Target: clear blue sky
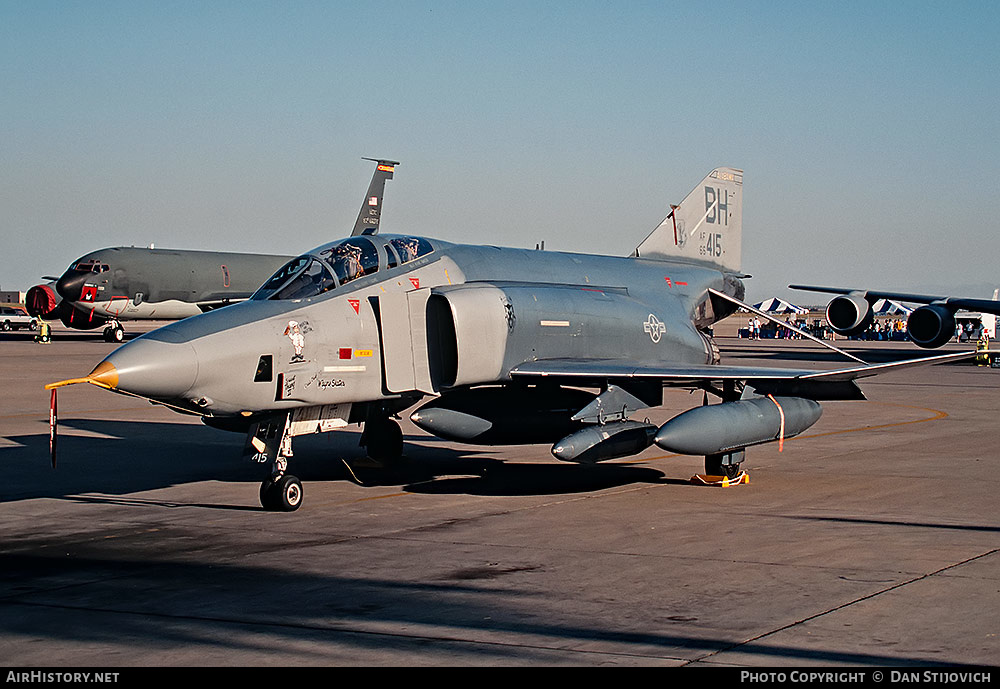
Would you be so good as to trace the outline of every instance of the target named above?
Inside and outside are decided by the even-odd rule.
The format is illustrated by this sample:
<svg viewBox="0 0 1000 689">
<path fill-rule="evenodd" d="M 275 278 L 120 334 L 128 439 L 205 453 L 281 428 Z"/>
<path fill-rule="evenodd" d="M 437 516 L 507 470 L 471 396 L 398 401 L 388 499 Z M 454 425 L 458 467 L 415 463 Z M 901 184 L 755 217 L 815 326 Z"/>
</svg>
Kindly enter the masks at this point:
<svg viewBox="0 0 1000 689">
<path fill-rule="evenodd" d="M 727 165 L 744 169 L 744 266 L 752 299 L 764 299 L 789 282 L 980 292 L 1000 283 L 1000 4 L 993 2 L 726 3 L 596 2 L 139 2 L 0 0 L 0 236 L 0 288 L 23 290 L 93 249 L 121 245 L 295 253 L 349 233 L 372 169 L 362 156 L 394 158 L 402 163 L 387 188 L 382 230 L 425 234 L 455 241 L 532 247 L 543 238 L 548 249 L 627 254 L 712 167 Z"/>
</svg>

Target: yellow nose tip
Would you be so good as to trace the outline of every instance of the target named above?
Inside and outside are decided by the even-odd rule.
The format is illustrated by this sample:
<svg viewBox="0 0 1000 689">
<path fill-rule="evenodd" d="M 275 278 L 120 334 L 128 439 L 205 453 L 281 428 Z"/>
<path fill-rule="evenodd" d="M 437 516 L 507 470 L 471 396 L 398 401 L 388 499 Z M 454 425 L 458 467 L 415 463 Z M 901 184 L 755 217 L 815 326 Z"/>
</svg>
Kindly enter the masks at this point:
<svg viewBox="0 0 1000 689">
<path fill-rule="evenodd" d="M 119 381 L 118 371 L 111 363 L 104 361 L 97 366 L 88 376 L 88 379 L 96 384 L 110 388 L 116 388 Z"/>
</svg>

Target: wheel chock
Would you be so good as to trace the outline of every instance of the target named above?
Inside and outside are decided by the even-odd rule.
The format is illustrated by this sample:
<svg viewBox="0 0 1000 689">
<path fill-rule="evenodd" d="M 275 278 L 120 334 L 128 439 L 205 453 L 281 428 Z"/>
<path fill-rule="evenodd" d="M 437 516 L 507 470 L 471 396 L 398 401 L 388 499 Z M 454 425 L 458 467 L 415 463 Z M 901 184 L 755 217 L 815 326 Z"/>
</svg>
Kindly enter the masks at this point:
<svg viewBox="0 0 1000 689">
<path fill-rule="evenodd" d="M 697 474 L 691 477 L 690 481 L 692 484 L 699 485 L 722 487 L 730 487 L 745 483 L 750 484 L 749 474 L 745 471 L 741 471 L 735 478 L 729 478 L 725 476 L 707 475 Z"/>
</svg>

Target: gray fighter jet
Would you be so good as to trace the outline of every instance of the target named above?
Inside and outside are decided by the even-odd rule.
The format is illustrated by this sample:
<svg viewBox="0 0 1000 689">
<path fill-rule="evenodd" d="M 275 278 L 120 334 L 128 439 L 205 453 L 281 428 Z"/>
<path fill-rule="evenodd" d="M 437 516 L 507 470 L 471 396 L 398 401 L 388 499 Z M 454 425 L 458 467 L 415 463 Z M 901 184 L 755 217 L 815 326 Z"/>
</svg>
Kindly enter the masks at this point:
<svg viewBox="0 0 1000 689">
<path fill-rule="evenodd" d="M 246 433 L 245 456 L 271 465 L 271 477 L 261 485 L 261 504 L 268 509 L 292 511 L 302 503 L 302 483 L 286 471 L 294 437 L 364 423 L 361 442 L 373 458 L 388 462 L 401 457 L 404 442 L 395 415 L 429 397 L 410 417 L 419 427 L 440 437 L 472 444 L 546 443 L 559 460 L 588 463 L 637 454 L 654 444 L 676 453 L 704 455 L 707 475 L 740 480 L 745 447 L 792 437 L 812 425 L 821 415 L 820 400 L 864 398 L 855 380 L 892 368 L 941 362 L 970 355 L 966 353 L 881 365 L 857 364 L 834 371 L 722 366 L 709 326 L 744 305 L 741 260 L 742 170 L 721 167 L 712 171 L 627 258 L 455 244 L 406 234 L 355 236 L 323 245 L 287 262 L 245 302 L 165 326 L 117 348 L 86 377 L 51 384 L 55 442 L 55 388 L 82 381 L 200 416 L 210 426 Z M 638 411 L 662 404 L 665 385 L 705 390 L 705 403 L 658 426 L 628 418 Z M 722 403 L 707 405 L 709 393 Z"/>
<path fill-rule="evenodd" d="M 873 306 L 879 299 L 924 304 L 911 312 L 907 318 L 906 330 L 909 339 L 922 348 L 938 348 L 949 342 L 956 334 L 955 314 L 959 309 L 1000 315 L 1000 301 L 987 299 L 935 296 L 907 293 L 800 285 L 788 285 L 792 289 L 837 294 L 829 303 L 826 310 L 828 324 L 837 333 L 846 336 L 858 335 L 866 331 L 872 324 L 874 317 Z"/>
<path fill-rule="evenodd" d="M 92 252 L 74 261 L 65 273 L 51 282 L 30 288 L 26 295 L 26 307 L 31 315 L 48 320 L 60 320 L 68 327 L 85 330 L 104 327 L 104 337 L 109 342 L 124 341 L 124 320 L 173 320 L 185 318 L 246 299 L 277 269 L 293 257 L 241 253 L 126 247 L 115 247 Z M 367 159 L 377 163 L 354 228 L 354 235 L 376 233 L 379 225 L 385 181 L 392 178 L 396 161 Z"/>
</svg>

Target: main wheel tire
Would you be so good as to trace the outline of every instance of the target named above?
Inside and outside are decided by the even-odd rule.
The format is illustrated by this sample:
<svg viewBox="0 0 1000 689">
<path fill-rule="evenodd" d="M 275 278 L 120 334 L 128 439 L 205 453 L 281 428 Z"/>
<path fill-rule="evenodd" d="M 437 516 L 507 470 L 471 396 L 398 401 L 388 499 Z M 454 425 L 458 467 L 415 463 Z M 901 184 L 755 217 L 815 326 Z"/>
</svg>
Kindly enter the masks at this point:
<svg viewBox="0 0 1000 689">
<path fill-rule="evenodd" d="M 5 331 L 10 331 L 12 328 L 11 323 L 8 321 L 4 321 L 2 325 L 2 330 Z"/>
</svg>

